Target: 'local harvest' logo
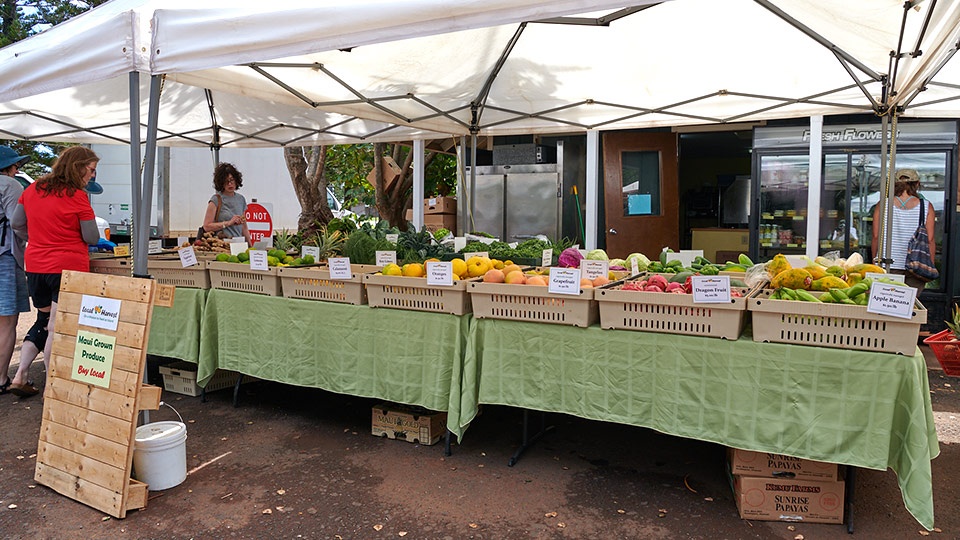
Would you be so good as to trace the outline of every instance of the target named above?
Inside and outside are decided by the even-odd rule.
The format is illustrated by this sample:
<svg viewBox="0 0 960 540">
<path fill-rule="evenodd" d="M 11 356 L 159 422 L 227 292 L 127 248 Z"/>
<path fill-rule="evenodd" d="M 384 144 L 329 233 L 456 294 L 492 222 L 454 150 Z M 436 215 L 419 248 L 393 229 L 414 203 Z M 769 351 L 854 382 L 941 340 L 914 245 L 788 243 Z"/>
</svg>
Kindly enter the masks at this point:
<svg viewBox="0 0 960 540">
<path fill-rule="evenodd" d="M 91 308 L 85 307 L 81 307 L 81 312 L 90 315 L 98 315 L 109 318 L 118 318 L 118 312 L 112 312 L 105 310 L 101 305 L 97 305 Z"/>
</svg>

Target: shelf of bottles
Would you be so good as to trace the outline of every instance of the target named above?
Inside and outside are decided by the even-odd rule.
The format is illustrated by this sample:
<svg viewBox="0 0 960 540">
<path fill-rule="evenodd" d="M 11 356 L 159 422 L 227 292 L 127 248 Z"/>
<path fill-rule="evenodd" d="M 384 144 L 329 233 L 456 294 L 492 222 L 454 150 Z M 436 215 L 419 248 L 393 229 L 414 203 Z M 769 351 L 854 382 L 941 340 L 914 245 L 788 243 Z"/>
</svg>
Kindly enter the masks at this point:
<svg viewBox="0 0 960 540">
<path fill-rule="evenodd" d="M 758 228 L 757 235 L 760 260 L 767 260 L 777 253 L 790 254 L 804 254 L 807 246 L 807 199 L 808 185 L 806 156 L 796 155 L 767 155 L 761 157 L 760 182 L 759 190 L 760 198 Z"/>
</svg>

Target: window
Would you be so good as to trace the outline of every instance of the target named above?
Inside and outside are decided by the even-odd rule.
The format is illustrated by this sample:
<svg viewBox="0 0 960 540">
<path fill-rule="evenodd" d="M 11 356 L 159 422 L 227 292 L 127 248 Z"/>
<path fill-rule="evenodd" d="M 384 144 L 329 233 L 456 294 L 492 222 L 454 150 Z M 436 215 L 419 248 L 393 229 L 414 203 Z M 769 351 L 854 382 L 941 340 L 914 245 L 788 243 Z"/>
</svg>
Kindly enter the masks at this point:
<svg viewBox="0 0 960 540">
<path fill-rule="evenodd" d="M 661 214 L 661 185 L 660 156 L 658 151 L 629 151 L 621 153 L 622 173 L 622 190 L 623 212 L 624 217 Z"/>
</svg>

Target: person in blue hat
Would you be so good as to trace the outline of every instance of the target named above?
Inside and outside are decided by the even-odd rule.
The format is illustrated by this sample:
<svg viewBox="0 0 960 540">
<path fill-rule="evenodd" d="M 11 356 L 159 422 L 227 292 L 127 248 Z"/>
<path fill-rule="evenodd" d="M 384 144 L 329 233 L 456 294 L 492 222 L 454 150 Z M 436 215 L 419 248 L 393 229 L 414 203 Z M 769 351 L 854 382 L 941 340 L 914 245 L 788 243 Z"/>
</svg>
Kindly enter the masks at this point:
<svg viewBox="0 0 960 540">
<path fill-rule="evenodd" d="M 12 381 L 8 375 L 8 371 L 17 336 L 17 326 L 20 313 L 30 312 L 27 283 L 23 266 L 24 242 L 16 235 L 10 222 L 17 206 L 17 202 L 23 191 L 22 185 L 15 177 L 20 167 L 31 160 L 30 156 L 22 156 L 9 146 L 0 145 L 0 395 L 10 392 Z"/>
</svg>

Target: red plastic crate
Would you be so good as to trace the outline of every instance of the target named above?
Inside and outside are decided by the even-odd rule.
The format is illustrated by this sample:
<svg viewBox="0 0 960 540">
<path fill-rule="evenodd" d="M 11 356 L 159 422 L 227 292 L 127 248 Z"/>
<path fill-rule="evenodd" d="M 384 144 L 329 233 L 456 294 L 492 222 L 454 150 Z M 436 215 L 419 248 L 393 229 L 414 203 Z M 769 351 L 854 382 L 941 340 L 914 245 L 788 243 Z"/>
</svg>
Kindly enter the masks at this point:
<svg viewBox="0 0 960 540">
<path fill-rule="evenodd" d="M 960 376 L 960 341 L 953 339 L 952 332 L 949 328 L 930 336 L 924 339 L 924 343 L 930 346 L 944 371 L 946 375 L 955 376 Z"/>
</svg>

